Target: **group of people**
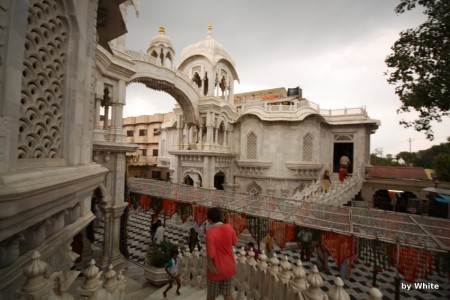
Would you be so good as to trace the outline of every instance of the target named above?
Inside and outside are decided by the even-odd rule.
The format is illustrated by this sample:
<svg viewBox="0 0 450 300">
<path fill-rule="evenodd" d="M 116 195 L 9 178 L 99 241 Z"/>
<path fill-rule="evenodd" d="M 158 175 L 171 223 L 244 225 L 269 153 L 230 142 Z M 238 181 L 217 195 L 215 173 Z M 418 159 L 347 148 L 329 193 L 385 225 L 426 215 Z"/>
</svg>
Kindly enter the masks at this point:
<svg viewBox="0 0 450 300">
<path fill-rule="evenodd" d="M 207 215 L 207 221 L 209 224 L 209 228 L 206 232 L 207 277 L 207 300 L 211 300 L 223 294 L 225 300 L 232 300 L 231 278 L 236 274 L 236 263 L 233 248 L 238 242 L 236 234 L 233 228 L 230 224 L 224 224 L 221 220 L 221 216 L 219 208 L 208 208 Z M 165 269 L 169 278 L 169 284 L 163 293 L 164 297 L 167 297 L 167 293 L 173 286 L 174 281 L 177 285 L 176 293 L 180 296 L 180 275 L 178 271 L 178 251 L 175 247 L 171 252 L 171 256 L 166 264 Z M 301 249 L 301 260 L 309 260 L 312 255 L 311 243 L 312 233 L 308 230 L 303 230 L 297 235 L 299 246 Z M 317 263 L 319 270 L 328 270 L 328 253 L 323 246 L 319 245 L 317 249 Z M 187 241 L 191 252 L 196 246 L 199 247 L 198 234 L 194 228 L 191 228 Z M 273 241 L 273 232 L 269 232 L 266 238 L 266 251 L 268 254 L 274 252 Z M 259 253 L 252 241 L 245 246 L 247 251 L 253 250 L 256 259 L 258 259 Z M 163 225 L 157 226 L 154 234 L 156 244 L 159 240 L 157 230 Z"/>
<path fill-rule="evenodd" d="M 340 182 L 342 182 L 347 178 L 349 166 L 351 165 L 351 160 L 346 154 L 341 156 L 339 163 L 339 169 L 338 173 Z M 330 176 L 329 171 L 327 168 L 322 176 L 322 191 L 326 193 L 327 193 L 331 186 L 331 180 Z"/>
</svg>

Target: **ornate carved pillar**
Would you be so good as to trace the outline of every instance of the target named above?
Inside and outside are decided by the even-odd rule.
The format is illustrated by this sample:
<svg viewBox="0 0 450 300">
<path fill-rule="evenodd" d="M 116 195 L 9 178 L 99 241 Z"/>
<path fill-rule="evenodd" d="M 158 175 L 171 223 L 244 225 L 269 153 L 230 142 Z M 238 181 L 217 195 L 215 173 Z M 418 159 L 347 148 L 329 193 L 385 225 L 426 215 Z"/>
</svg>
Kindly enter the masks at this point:
<svg viewBox="0 0 450 300">
<path fill-rule="evenodd" d="M 177 146 L 177 150 L 182 150 L 183 148 L 183 130 L 182 119 L 181 115 L 177 115 L 177 134 L 178 140 L 177 138 L 178 143 Z"/>
<path fill-rule="evenodd" d="M 214 149 L 218 149 L 219 145 L 219 140 L 218 142 L 219 138 L 218 139 L 219 135 L 219 128 L 215 128 L 214 144 Z"/>
<path fill-rule="evenodd" d="M 188 150 L 189 144 L 189 132 L 188 125 L 186 124 L 184 124 L 183 133 L 183 150 Z"/>
<path fill-rule="evenodd" d="M 199 149 L 197 150 L 203 150 L 203 127 L 200 127 L 198 134 L 199 134 L 198 138 L 199 142 L 198 145 Z"/>
<path fill-rule="evenodd" d="M 228 150 L 229 146 L 228 148 L 228 139 L 227 130 L 225 129 L 224 128 L 223 144 L 223 148 L 226 150 Z"/>
<path fill-rule="evenodd" d="M 211 119 L 211 113 L 208 112 L 207 114 L 206 123 L 207 131 L 206 136 L 206 140 L 204 149 L 206 150 L 210 150 L 212 149 L 213 131 L 213 123 Z"/>
<path fill-rule="evenodd" d="M 123 104 L 119 103 L 112 103 L 111 110 L 112 108 L 111 120 L 111 124 L 109 132 L 108 139 L 111 142 L 126 142 L 126 136 L 123 129 Z"/>
</svg>

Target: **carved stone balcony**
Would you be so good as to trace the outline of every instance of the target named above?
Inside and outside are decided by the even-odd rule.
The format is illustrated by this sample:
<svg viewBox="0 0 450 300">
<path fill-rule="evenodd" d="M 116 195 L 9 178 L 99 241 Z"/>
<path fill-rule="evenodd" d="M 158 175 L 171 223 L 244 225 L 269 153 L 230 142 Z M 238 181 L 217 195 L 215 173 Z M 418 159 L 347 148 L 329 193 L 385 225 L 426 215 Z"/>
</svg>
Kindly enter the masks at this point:
<svg viewBox="0 0 450 300">
<path fill-rule="evenodd" d="M 240 172 L 243 173 L 258 174 L 262 174 L 263 170 L 266 169 L 270 168 L 272 166 L 272 162 L 268 161 L 236 161 L 236 165 L 238 166 Z"/>
<path fill-rule="evenodd" d="M 302 178 L 303 179 L 317 179 L 320 174 L 319 173 L 322 168 L 323 164 L 321 163 L 302 163 L 290 162 L 286 162 L 285 164 L 287 168 L 294 171 L 294 175 Z"/>
</svg>

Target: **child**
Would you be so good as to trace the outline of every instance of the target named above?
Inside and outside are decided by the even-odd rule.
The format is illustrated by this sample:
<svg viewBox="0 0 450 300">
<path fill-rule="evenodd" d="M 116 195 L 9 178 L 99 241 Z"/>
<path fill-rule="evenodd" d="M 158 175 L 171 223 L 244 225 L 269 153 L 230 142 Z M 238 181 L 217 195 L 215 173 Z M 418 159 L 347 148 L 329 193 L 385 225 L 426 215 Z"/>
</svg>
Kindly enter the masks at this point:
<svg viewBox="0 0 450 300">
<path fill-rule="evenodd" d="M 326 193 L 329 189 L 331 184 L 331 178 L 330 180 L 329 169 L 325 170 L 322 179 L 322 191 Z"/>
<path fill-rule="evenodd" d="M 265 248 L 266 254 L 270 254 L 273 250 L 273 233 L 274 232 L 270 231 L 267 236 L 266 239 L 266 244 Z"/>
<path fill-rule="evenodd" d="M 179 291 L 181 286 L 180 279 L 180 277 L 178 273 L 177 262 L 177 257 L 179 253 L 177 249 L 175 248 L 171 250 L 171 257 L 167 263 L 166 262 L 165 271 L 168 273 L 169 277 L 169 284 L 165 291 L 163 293 L 164 297 L 167 297 L 167 293 L 172 287 L 173 281 L 176 281 L 177 285 L 177 289 L 176 291 L 177 295 L 181 295 Z"/>
</svg>

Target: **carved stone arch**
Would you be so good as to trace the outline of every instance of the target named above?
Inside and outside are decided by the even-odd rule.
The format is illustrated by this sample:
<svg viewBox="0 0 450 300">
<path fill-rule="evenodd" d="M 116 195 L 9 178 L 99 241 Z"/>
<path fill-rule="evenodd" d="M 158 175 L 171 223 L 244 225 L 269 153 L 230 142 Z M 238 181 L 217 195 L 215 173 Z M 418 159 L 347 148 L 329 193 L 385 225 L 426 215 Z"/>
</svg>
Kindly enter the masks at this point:
<svg viewBox="0 0 450 300">
<path fill-rule="evenodd" d="M 227 83 L 226 76 L 224 75 L 222 75 L 222 78 L 221 76 L 219 84 L 221 91 L 225 91 L 225 90 L 227 87 Z"/>
<path fill-rule="evenodd" d="M 217 65 L 221 65 L 222 69 L 223 67 L 227 68 L 224 70 L 229 70 L 230 73 L 231 71 L 231 75 L 233 78 L 233 80 L 237 80 L 239 83 L 240 81 L 239 77 L 234 66 L 230 61 L 225 59 L 222 59 L 217 62 Z"/>
<path fill-rule="evenodd" d="M 224 113 L 222 113 L 218 116 L 217 121 L 217 127 L 220 127 L 222 125 L 224 130 L 228 130 L 229 125 L 228 118 Z"/>
<path fill-rule="evenodd" d="M 167 59 L 172 62 L 173 62 L 173 57 L 171 53 L 171 52 L 168 51 L 166 56 L 166 60 Z"/>
<path fill-rule="evenodd" d="M 201 78 L 198 72 L 195 72 L 192 78 L 192 81 L 200 88 L 202 84 Z"/>
<path fill-rule="evenodd" d="M 227 177 L 225 172 L 221 169 L 219 169 L 214 175 L 214 187 L 219 190 L 223 190 L 223 183 L 227 182 L 226 181 L 226 177 Z"/>
<path fill-rule="evenodd" d="M 252 183 L 248 185 L 246 189 L 248 194 L 257 195 L 261 194 L 262 190 L 262 187 L 254 181 Z"/>
<path fill-rule="evenodd" d="M 202 185 L 202 181 L 203 177 L 202 173 L 199 170 L 192 168 L 189 169 L 183 172 L 182 177 L 183 183 L 185 183 L 187 178 L 189 177 L 193 182 L 192 181 L 194 187 L 201 187 Z"/>
<path fill-rule="evenodd" d="M 158 52 L 157 54 L 156 50 L 153 50 L 150 55 L 155 58 L 159 57 L 158 56 Z"/>
<path fill-rule="evenodd" d="M 191 101 L 185 91 L 184 91 L 170 82 L 149 77 L 142 77 L 138 76 L 138 77 L 131 79 L 127 84 L 134 83 L 142 83 L 147 87 L 159 91 L 163 91 L 167 93 L 173 97 L 180 106 L 183 112 L 184 117 L 187 124 L 195 124 L 199 123 L 197 119 L 198 115 L 197 108 L 193 105 L 193 101 Z M 198 99 L 195 99 L 195 102 L 198 102 Z"/>
</svg>

